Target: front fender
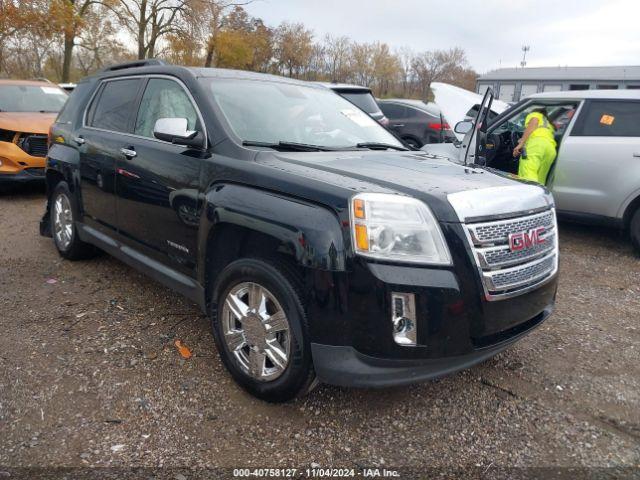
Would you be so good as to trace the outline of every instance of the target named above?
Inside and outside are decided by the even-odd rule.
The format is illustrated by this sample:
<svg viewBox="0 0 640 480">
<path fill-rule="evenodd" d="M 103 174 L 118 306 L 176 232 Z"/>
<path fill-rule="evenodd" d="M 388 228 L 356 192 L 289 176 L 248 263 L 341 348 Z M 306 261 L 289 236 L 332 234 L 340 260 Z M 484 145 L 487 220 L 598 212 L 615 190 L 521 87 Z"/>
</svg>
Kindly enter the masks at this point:
<svg viewBox="0 0 640 480">
<path fill-rule="evenodd" d="M 199 252 L 206 252 L 207 242 L 218 225 L 228 224 L 264 234 L 277 239 L 281 246 L 278 251 L 291 255 L 300 266 L 327 271 L 345 271 L 346 243 L 337 214 L 327 208 L 301 200 L 263 190 L 240 185 L 227 183 L 214 185 L 206 195 L 199 240 Z M 200 258 L 201 266 L 204 266 L 204 258 Z M 205 268 L 199 268 L 201 273 Z"/>
</svg>

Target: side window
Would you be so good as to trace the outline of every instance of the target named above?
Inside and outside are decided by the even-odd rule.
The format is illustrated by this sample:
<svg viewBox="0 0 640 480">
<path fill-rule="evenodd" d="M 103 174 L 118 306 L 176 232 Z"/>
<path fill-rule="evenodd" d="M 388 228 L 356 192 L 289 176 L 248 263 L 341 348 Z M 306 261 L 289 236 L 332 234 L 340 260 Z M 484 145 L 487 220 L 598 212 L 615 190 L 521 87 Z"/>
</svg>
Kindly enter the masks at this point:
<svg viewBox="0 0 640 480">
<path fill-rule="evenodd" d="M 405 113 L 406 118 L 410 118 L 413 119 L 418 118 L 421 114 L 421 112 L 415 108 L 407 107 L 406 110 L 406 115 Z"/>
<path fill-rule="evenodd" d="M 386 117 L 393 119 L 400 119 L 406 117 L 405 108 L 399 105 L 389 103 L 385 103 L 380 105 L 381 108 Z"/>
<path fill-rule="evenodd" d="M 596 100 L 588 102 L 577 121 L 577 123 L 571 134 L 573 136 L 602 136 L 625 137 L 640 137 L 640 102 L 628 101 L 616 101 Z"/>
<path fill-rule="evenodd" d="M 129 132 L 129 121 L 135 108 L 135 102 L 140 84 L 141 79 L 125 79 L 123 80 L 112 80 L 105 83 L 99 95 L 90 109 L 89 125 L 95 128 L 119 132 Z"/>
<path fill-rule="evenodd" d="M 154 138 L 153 131 L 156 121 L 161 118 L 186 118 L 188 122 L 188 130 L 195 130 L 198 118 L 196 111 L 189 97 L 183 88 L 177 82 L 167 79 L 151 78 L 148 83 L 143 96 L 136 121 L 134 133 L 145 137 Z"/>
</svg>

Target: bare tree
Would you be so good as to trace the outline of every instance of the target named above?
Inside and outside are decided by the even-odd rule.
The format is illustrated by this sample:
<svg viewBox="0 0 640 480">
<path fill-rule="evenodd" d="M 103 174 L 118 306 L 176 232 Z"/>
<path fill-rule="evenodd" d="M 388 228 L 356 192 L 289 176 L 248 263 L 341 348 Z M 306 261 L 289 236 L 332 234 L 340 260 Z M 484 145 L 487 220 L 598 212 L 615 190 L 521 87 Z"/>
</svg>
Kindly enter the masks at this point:
<svg viewBox="0 0 640 480">
<path fill-rule="evenodd" d="M 115 5 L 111 9 L 117 15 L 119 22 L 132 36 L 135 40 L 137 45 L 137 58 L 141 59 L 153 57 L 156 53 L 156 49 L 161 39 L 167 35 L 176 31 L 178 19 L 186 7 L 187 0 L 115 0 Z"/>
<path fill-rule="evenodd" d="M 313 54 L 313 32 L 300 23 L 290 23 L 284 22 L 275 30 L 275 46 L 274 51 L 277 62 L 281 72 L 291 77 L 299 77 L 308 65 Z"/>
<path fill-rule="evenodd" d="M 348 75 L 349 71 L 349 57 L 351 50 L 351 41 L 347 36 L 335 37 L 327 35 L 324 40 L 327 73 L 331 81 L 344 82 Z"/>
<path fill-rule="evenodd" d="M 449 50 L 439 50 L 424 52 L 418 55 L 413 59 L 412 66 L 422 99 L 427 99 L 429 96 L 429 86 L 432 82 L 445 80 L 451 78 L 456 69 L 464 68 L 467 64 L 466 55 L 463 49 L 457 47 Z"/>
<path fill-rule="evenodd" d="M 63 37 L 63 41 L 62 70 L 61 79 L 64 83 L 69 81 L 74 48 L 76 45 L 76 39 L 83 31 L 86 25 L 86 17 L 92 13 L 93 7 L 104 3 L 109 4 L 113 0 L 51 0 L 49 15 L 62 31 Z"/>
</svg>

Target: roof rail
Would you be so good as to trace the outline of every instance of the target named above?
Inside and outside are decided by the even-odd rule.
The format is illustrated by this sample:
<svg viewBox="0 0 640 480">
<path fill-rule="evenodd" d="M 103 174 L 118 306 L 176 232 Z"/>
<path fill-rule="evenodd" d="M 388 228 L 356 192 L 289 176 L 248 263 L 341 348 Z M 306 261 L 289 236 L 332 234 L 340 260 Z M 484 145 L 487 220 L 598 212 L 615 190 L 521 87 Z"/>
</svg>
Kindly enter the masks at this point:
<svg viewBox="0 0 640 480">
<path fill-rule="evenodd" d="M 165 62 L 158 59 L 153 58 L 149 59 L 146 59 L 130 61 L 108 66 L 100 70 L 100 72 L 109 72 L 138 67 L 152 66 L 165 65 Z"/>
</svg>

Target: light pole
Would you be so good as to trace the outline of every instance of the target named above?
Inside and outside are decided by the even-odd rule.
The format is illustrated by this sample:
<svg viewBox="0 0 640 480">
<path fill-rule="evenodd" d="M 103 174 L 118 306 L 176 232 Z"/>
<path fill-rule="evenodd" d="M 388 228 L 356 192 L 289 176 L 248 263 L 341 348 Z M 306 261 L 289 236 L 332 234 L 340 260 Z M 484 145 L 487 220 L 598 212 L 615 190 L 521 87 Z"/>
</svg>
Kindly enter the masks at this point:
<svg viewBox="0 0 640 480">
<path fill-rule="evenodd" d="M 520 63 L 520 64 L 523 69 L 526 65 L 526 55 L 529 50 L 530 50 L 530 46 L 526 45 L 524 45 L 523 47 L 522 45 L 523 56 L 522 60 Z"/>
</svg>

